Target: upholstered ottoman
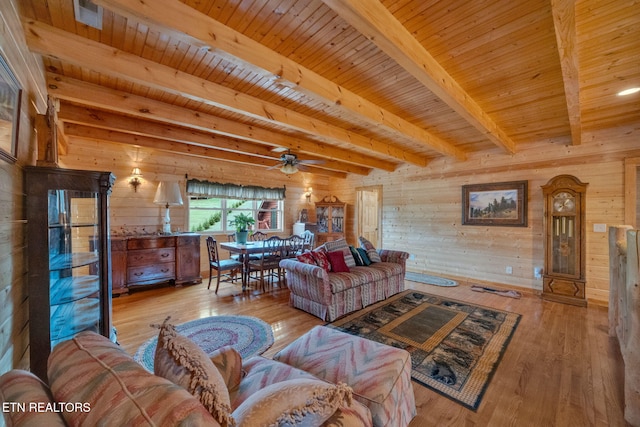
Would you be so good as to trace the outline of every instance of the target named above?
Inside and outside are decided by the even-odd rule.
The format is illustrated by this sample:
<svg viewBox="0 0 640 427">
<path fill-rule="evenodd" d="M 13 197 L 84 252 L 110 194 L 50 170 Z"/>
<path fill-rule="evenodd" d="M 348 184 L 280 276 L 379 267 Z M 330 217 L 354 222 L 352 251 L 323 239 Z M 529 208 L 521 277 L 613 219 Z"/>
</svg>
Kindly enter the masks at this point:
<svg viewBox="0 0 640 427">
<path fill-rule="evenodd" d="M 317 326 L 274 355 L 273 359 L 301 369 L 332 383 L 344 382 L 353 388 L 354 398 L 370 408 L 375 427 L 406 427 L 416 414 L 415 400 L 411 380 L 411 359 L 407 351 L 348 334 L 329 327 Z"/>
</svg>

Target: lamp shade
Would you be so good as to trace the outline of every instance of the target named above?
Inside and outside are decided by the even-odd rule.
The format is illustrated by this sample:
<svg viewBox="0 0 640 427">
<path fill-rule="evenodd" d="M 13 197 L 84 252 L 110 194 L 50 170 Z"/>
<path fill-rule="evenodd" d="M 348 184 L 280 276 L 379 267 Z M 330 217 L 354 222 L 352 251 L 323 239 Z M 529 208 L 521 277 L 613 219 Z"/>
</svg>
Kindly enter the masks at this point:
<svg viewBox="0 0 640 427">
<path fill-rule="evenodd" d="M 280 169 L 280 171 L 287 175 L 296 173 L 298 172 L 298 168 L 294 165 L 287 163 L 288 164 L 284 164 Z"/>
<path fill-rule="evenodd" d="M 165 181 L 159 183 L 153 202 L 157 204 L 169 206 L 183 205 L 183 201 L 181 195 L 179 184 L 176 182 L 163 182 Z"/>
</svg>

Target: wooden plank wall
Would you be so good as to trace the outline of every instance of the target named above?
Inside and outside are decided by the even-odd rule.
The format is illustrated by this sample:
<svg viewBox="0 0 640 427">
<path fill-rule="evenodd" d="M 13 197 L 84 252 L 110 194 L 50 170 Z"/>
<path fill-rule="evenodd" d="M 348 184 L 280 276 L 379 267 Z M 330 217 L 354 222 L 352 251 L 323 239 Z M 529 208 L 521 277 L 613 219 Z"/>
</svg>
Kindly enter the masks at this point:
<svg viewBox="0 0 640 427">
<path fill-rule="evenodd" d="M 304 188 L 312 187 L 317 195 L 328 193 L 329 178 L 302 172 L 287 176 L 278 170 L 268 171 L 264 168 L 189 156 L 182 156 L 152 149 L 137 149 L 132 146 L 114 143 L 71 139 L 66 154 L 60 156 L 60 165 L 66 168 L 110 171 L 116 175 L 116 181 L 110 199 L 110 228 L 115 234 L 142 233 L 156 233 L 161 231 L 165 208 L 154 204 L 153 200 L 158 182 L 163 180 L 179 182 L 183 192 L 184 206 L 170 207 L 172 230 L 188 231 L 187 205 L 188 201 L 184 192 L 186 183 L 185 175 L 195 179 L 244 185 L 263 185 L 267 187 L 277 187 L 286 186 L 284 235 L 291 235 L 293 223 L 298 219 L 300 210 L 306 208 L 314 217 L 313 196 L 310 205 L 304 195 Z M 134 166 L 140 167 L 142 174 L 142 182 L 136 193 L 128 184 Z M 204 237 L 201 241 L 201 271 L 208 273 L 208 260 Z M 217 236 L 217 239 L 226 241 L 226 236 Z"/>
<path fill-rule="evenodd" d="M 407 264 L 408 271 L 436 274 L 452 277 L 469 278 L 480 283 L 491 283 L 509 285 L 535 291 L 542 291 L 542 280 L 534 278 L 534 267 L 543 267 L 543 233 L 542 224 L 543 204 L 541 186 L 558 174 L 572 174 L 588 184 L 586 221 L 587 237 L 587 295 L 589 299 L 607 303 L 609 284 L 607 233 L 595 233 L 592 226 L 597 223 L 615 225 L 624 223 L 624 158 L 638 156 L 640 148 L 637 143 L 640 133 L 640 128 L 626 128 L 583 133 L 583 145 L 569 146 L 546 142 L 523 144 L 516 155 L 505 155 L 498 152 L 473 155 L 464 163 L 447 160 L 433 162 L 423 169 L 407 165 L 393 173 L 375 172 L 367 177 L 350 176 L 347 180 L 332 180 L 332 191 L 351 206 L 355 206 L 354 188 L 367 185 L 383 185 L 383 248 L 407 250 L 413 255 Z M 529 184 L 528 207 L 528 224 L 527 228 L 461 226 L 461 186 L 467 184 L 501 182 L 527 179 Z M 349 241 L 356 242 L 354 218 L 354 209 L 349 209 Z M 513 275 L 505 274 L 507 265 L 513 267 Z"/>
<path fill-rule="evenodd" d="M 46 105 L 44 77 L 39 70 L 43 69 L 26 50 L 17 10 L 17 0 L 0 2 L 0 50 L 19 82 L 23 90 L 21 101 L 17 162 L 11 163 L 0 159 L 0 374 L 16 367 L 28 369 L 28 345 L 29 341 L 28 324 L 28 293 L 26 281 L 27 271 L 26 252 L 27 254 L 26 229 L 25 196 L 23 186 L 23 166 L 35 163 L 35 152 L 36 142 L 33 127 L 34 118 L 37 112 L 44 113 Z"/>
</svg>

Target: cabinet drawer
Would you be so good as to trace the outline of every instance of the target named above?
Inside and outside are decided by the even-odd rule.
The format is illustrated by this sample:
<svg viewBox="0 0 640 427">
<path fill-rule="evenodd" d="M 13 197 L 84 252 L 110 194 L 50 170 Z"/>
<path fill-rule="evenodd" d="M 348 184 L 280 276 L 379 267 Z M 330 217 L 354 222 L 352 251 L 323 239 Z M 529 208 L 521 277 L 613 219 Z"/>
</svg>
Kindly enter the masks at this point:
<svg viewBox="0 0 640 427">
<path fill-rule="evenodd" d="M 172 248 L 153 249 L 137 250 L 128 252 L 127 260 L 127 264 L 129 267 L 133 267 L 173 262 L 175 261 L 175 248 L 171 247 Z"/>
<path fill-rule="evenodd" d="M 127 240 L 127 249 L 130 250 L 147 249 L 164 248 L 175 247 L 175 237 L 164 237 L 142 238 L 135 238 Z"/>
<path fill-rule="evenodd" d="M 152 282 L 164 280 L 171 280 L 175 279 L 175 264 L 171 263 L 165 263 L 161 264 L 151 265 L 127 268 L 127 278 L 128 282 Z"/>
</svg>

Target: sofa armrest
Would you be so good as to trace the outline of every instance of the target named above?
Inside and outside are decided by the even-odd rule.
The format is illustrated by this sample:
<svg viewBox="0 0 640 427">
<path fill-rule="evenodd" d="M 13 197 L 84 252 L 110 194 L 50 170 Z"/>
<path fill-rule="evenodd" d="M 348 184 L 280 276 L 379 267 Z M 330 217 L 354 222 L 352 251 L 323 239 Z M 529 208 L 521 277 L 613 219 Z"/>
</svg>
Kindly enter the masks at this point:
<svg viewBox="0 0 640 427">
<path fill-rule="evenodd" d="M 407 252 L 394 250 L 380 249 L 379 248 L 378 252 L 383 262 L 391 262 L 400 264 L 404 266 L 406 265 L 406 261 L 409 257 L 410 254 Z"/>
<path fill-rule="evenodd" d="M 332 298 L 330 282 L 328 273 L 322 268 L 318 266 L 303 263 L 293 259 L 283 259 L 279 264 L 281 268 L 285 269 L 287 282 L 288 287 L 293 294 L 301 296 L 313 301 L 326 305 L 331 303 Z"/>
<path fill-rule="evenodd" d="M 324 269 L 318 266 L 301 262 L 294 259 L 284 259 L 279 262 L 280 267 L 285 269 L 294 273 L 306 275 L 321 279 L 328 278 L 327 273 Z"/>
<path fill-rule="evenodd" d="M 66 426 L 65 422 L 59 412 L 46 410 L 47 406 L 55 402 L 47 385 L 36 376 L 28 371 L 15 369 L 0 376 L 0 400 L 3 404 L 3 408 L 7 405 L 8 411 L 3 411 L 7 427 L 45 427 Z"/>
</svg>

